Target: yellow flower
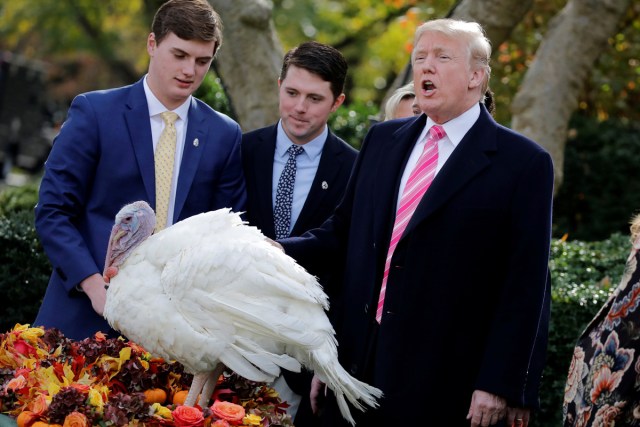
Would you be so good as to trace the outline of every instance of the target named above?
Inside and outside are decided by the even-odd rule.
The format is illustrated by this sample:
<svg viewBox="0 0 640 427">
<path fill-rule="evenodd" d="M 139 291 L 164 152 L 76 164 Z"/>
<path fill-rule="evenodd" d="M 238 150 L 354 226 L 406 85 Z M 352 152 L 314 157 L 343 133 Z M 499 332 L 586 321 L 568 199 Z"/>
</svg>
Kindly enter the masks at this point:
<svg viewBox="0 0 640 427">
<path fill-rule="evenodd" d="M 153 414 L 155 414 L 163 418 L 168 420 L 172 420 L 171 410 L 166 407 L 163 406 L 159 403 L 154 403 L 151 407 Z"/>
<path fill-rule="evenodd" d="M 44 329 L 40 328 L 30 328 L 28 324 L 24 325 L 17 324 L 14 331 L 20 331 L 20 335 L 22 339 L 28 341 L 32 344 L 38 343 L 38 338 L 44 335 Z"/>
<path fill-rule="evenodd" d="M 88 397 L 89 401 L 89 404 L 95 407 L 99 413 L 103 412 L 104 403 L 103 396 L 102 392 L 96 389 L 92 388 L 89 391 Z M 100 387 L 100 389 L 103 389 L 107 387 L 105 387 Z"/>
<path fill-rule="evenodd" d="M 27 359 L 25 360 L 24 361 L 23 366 L 28 369 L 33 370 L 37 368 L 39 363 L 39 360 L 33 359 Z"/>
<path fill-rule="evenodd" d="M 65 382 L 66 378 L 62 377 L 62 383 L 58 378 L 54 371 L 53 367 L 49 366 L 49 367 L 43 369 L 39 369 L 33 374 L 38 377 L 40 388 L 47 391 L 48 395 L 53 396 L 57 394 L 62 387 L 69 385 L 69 383 Z"/>
<path fill-rule="evenodd" d="M 128 361 L 131 357 L 131 347 L 125 347 L 120 350 L 118 359 L 113 357 L 105 355 L 101 356 L 99 360 L 95 364 L 99 366 L 104 370 L 110 372 L 109 379 L 111 379 L 116 376 L 119 372 L 123 364 Z"/>
<path fill-rule="evenodd" d="M 243 425 L 254 426 L 260 426 L 261 424 L 262 419 L 260 416 L 253 414 L 249 414 L 244 417 L 242 421 Z"/>
<path fill-rule="evenodd" d="M 265 395 L 272 398 L 275 398 L 279 396 L 279 394 L 275 389 L 271 388 L 267 388 Z"/>
</svg>

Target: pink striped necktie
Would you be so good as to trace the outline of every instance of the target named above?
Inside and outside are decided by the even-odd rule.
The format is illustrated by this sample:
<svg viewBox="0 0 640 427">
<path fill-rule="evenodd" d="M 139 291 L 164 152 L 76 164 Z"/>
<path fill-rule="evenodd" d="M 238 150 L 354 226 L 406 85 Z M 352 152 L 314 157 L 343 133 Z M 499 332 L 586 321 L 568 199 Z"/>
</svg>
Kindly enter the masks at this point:
<svg viewBox="0 0 640 427">
<path fill-rule="evenodd" d="M 406 183 L 399 205 L 396 216 L 385 264 L 384 273 L 376 313 L 376 319 L 379 324 L 381 321 L 391 260 L 395 249 L 415 210 L 434 178 L 438 162 L 438 141 L 446 135 L 443 126 L 435 125 L 430 128 L 422 153 L 410 175 Z"/>
</svg>

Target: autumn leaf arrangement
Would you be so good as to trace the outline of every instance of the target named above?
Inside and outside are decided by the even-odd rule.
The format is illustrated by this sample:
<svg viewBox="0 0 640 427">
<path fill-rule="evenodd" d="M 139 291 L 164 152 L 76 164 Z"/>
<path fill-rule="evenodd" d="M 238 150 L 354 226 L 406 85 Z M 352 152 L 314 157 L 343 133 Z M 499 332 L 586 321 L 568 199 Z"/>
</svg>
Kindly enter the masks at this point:
<svg viewBox="0 0 640 427">
<path fill-rule="evenodd" d="M 287 404 L 281 400 L 277 392 L 265 384 L 248 381 L 233 373 L 225 372 L 220 378 L 213 397 L 213 406 L 206 408 L 182 406 L 193 376 L 185 372 L 181 364 L 154 358 L 139 345 L 121 338 L 107 338 L 101 333 L 81 341 L 68 340 L 58 329 L 46 329 L 17 324 L 12 330 L 0 335 L 0 412 L 16 418 L 18 427 L 143 426 L 208 427 L 251 426 L 265 427 L 274 426 L 293 427 L 290 415 L 286 415 Z"/>
</svg>

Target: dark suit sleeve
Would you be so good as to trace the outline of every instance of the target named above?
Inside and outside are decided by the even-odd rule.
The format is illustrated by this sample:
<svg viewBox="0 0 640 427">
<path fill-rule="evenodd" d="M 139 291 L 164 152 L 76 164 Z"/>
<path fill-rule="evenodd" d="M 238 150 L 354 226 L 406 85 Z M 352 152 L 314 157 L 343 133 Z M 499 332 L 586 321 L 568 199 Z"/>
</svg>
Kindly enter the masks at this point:
<svg viewBox="0 0 640 427">
<path fill-rule="evenodd" d="M 369 133 L 363 142 L 362 149 L 357 155 L 351 174 L 342 199 L 332 214 L 321 226 L 308 231 L 298 237 L 291 237 L 280 241 L 287 254 L 293 257 L 299 263 L 316 275 L 327 270 L 328 266 L 343 263 L 346 251 L 353 204 L 355 182 L 362 163 L 363 158 L 367 152 Z"/>
<path fill-rule="evenodd" d="M 70 291 L 85 278 L 100 271 L 87 246 L 86 242 L 75 224 L 80 218 L 92 187 L 99 155 L 97 128 L 99 128 L 94 110 L 86 97 L 81 95 L 74 99 L 68 113 L 68 117 L 55 141 L 45 166 L 46 171 L 40 186 L 39 199 L 36 209 L 36 229 L 44 249 L 55 270 L 63 281 L 66 289 Z"/>
<path fill-rule="evenodd" d="M 550 285 L 548 265 L 551 228 L 553 181 L 553 168 L 550 156 L 545 152 L 541 151 L 529 161 L 520 177 L 513 199 L 509 222 L 504 225 L 504 232 L 509 234 L 508 260 L 504 283 L 490 331 L 488 335 L 487 345 L 476 384 L 476 388 L 505 397 L 512 406 L 537 407 L 539 383 L 545 360 L 550 304 Z"/>
</svg>

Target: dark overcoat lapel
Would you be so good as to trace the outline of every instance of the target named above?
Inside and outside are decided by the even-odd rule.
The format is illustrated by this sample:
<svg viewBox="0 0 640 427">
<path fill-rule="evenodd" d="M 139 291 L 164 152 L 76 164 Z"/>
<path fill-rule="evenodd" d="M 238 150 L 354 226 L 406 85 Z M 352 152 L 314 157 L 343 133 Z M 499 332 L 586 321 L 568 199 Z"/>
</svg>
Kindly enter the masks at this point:
<svg viewBox="0 0 640 427">
<path fill-rule="evenodd" d="M 492 121 L 489 117 L 481 114 L 480 117 L 461 141 L 451 155 L 441 170 L 436 176 L 428 190 L 419 204 L 404 233 L 406 235 L 410 233 L 415 226 L 429 217 L 449 200 L 479 173 L 490 165 L 490 161 L 487 152 L 496 150 L 496 126 L 489 126 Z"/>
<path fill-rule="evenodd" d="M 380 246 L 386 248 L 393 224 L 398 197 L 398 191 L 403 169 L 404 169 L 412 149 L 426 122 L 426 116 L 422 115 L 418 120 L 411 121 L 394 132 L 391 139 L 387 141 L 384 150 L 388 155 L 378 159 L 376 181 L 373 193 L 374 197 L 374 228 L 377 233 L 375 242 L 385 242 Z"/>
</svg>

